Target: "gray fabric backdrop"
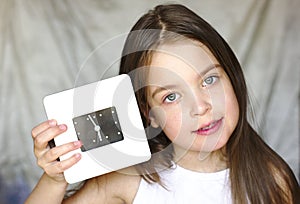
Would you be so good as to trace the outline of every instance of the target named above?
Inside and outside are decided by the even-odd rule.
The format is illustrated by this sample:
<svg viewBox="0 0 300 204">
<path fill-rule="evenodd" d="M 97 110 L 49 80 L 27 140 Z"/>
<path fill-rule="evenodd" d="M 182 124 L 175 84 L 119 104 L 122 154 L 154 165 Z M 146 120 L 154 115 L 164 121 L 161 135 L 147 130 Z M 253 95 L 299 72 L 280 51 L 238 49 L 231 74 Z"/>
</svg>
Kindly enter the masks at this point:
<svg viewBox="0 0 300 204">
<path fill-rule="evenodd" d="M 43 96 L 56 92 L 100 79 L 102 75 L 111 76 L 117 73 L 117 60 L 120 55 L 123 34 L 129 31 L 134 22 L 145 12 L 155 5 L 167 1 L 147 1 L 133 0 L 127 1 L 81 0 L 0 0 L 0 135 L 0 193 L 1 203 L 21 203 L 24 198 L 31 190 L 42 172 L 36 165 L 33 153 L 33 146 L 30 133 L 31 129 L 46 118 L 42 102 Z M 299 179 L 299 119 L 300 37 L 300 25 L 299 0 L 203 0 L 193 1 L 183 0 L 178 2 L 187 5 L 212 24 L 230 44 L 237 55 L 244 69 L 256 117 L 255 127 L 262 135 L 266 142 L 272 146 L 290 165 Z"/>
</svg>

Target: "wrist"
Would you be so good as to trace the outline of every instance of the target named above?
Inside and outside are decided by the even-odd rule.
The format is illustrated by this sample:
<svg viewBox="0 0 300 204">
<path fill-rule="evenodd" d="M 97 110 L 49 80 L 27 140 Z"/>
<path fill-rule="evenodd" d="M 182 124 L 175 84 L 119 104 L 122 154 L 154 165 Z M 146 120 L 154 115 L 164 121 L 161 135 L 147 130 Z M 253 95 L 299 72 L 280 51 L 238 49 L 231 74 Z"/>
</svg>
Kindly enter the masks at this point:
<svg viewBox="0 0 300 204">
<path fill-rule="evenodd" d="M 32 192 L 27 199 L 25 203 L 31 204 L 40 203 L 49 203 L 53 204 L 57 203 L 62 203 L 68 184 L 64 179 L 58 180 L 56 180 L 45 173 L 44 173 L 35 187 Z"/>
<path fill-rule="evenodd" d="M 68 184 L 64 178 L 59 179 L 55 179 L 49 176 L 48 174 L 44 173 L 42 177 L 44 177 L 44 181 L 48 183 L 48 185 L 55 186 L 56 186 L 56 188 L 60 187 L 66 189 L 68 185 Z"/>
</svg>

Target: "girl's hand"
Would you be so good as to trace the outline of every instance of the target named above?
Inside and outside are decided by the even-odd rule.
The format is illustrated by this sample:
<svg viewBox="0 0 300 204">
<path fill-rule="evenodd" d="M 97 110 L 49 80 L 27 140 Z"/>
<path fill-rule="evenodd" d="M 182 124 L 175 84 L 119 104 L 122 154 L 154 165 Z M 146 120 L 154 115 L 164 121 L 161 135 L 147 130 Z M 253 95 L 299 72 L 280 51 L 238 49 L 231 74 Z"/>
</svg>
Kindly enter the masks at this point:
<svg viewBox="0 0 300 204">
<path fill-rule="evenodd" d="M 50 149 L 48 142 L 60 134 L 67 130 L 67 126 L 63 124 L 57 126 L 57 122 L 54 120 L 50 120 L 44 122 L 33 128 L 31 133 L 34 143 L 34 153 L 37 160 L 37 164 L 41 167 L 50 178 L 58 182 L 66 182 L 63 173 L 64 171 L 72 166 L 80 160 L 81 156 L 79 153 L 75 154 L 71 157 L 63 161 L 57 161 L 57 158 L 69 152 L 81 147 L 81 142 L 77 141 L 54 147 Z"/>
</svg>

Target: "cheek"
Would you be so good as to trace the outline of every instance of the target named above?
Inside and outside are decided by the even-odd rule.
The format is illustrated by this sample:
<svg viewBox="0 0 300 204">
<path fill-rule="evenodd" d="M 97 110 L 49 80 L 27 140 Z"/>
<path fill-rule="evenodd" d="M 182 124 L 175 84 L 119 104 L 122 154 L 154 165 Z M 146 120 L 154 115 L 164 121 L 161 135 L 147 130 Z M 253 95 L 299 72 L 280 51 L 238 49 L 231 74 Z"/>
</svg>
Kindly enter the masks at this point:
<svg viewBox="0 0 300 204">
<path fill-rule="evenodd" d="M 156 123 L 163 129 L 164 129 L 171 126 L 175 123 L 177 123 L 181 122 L 181 117 L 180 113 L 174 112 L 175 111 L 170 111 L 169 109 L 161 107 L 162 106 L 153 106 L 148 114 L 154 118 Z"/>
<path fill-rule="evenodd" d="M 233 132 L 238 122 L 239 114 L 239 108 L 237 99 L 232 89 L 227 96 L 226 101 L 226 105 L 225 116 L 227 119 L 227 123 L 228 131 Z"/>
<path fill-rule="evenodd" d="M 182 116 L 181 109 L 180 111 L 179 108 L 176 110 L 165 110 L 164 109 L 164 114 L 162 114 L 163 111 L 161 111 L 158 115 L 157 119 L 159 120 L 160 126 L 171 141 L 173 141 L 180 133 L 182 126 Z"/>
</svg>

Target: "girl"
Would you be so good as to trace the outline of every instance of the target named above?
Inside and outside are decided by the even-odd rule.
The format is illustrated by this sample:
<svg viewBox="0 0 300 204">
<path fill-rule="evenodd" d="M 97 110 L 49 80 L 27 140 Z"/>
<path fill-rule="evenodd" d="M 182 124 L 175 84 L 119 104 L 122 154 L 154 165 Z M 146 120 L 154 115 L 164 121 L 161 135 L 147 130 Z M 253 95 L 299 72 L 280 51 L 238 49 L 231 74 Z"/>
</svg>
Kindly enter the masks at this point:
<svg viewBox="0 0 300 204">
<path fill-rule="evenodd" d="M 132 29 L 126 40 L 120 66 L 120 74 L 126 73 L 131 76 L 144 123 L 149 140 L 152 156 L 150 161 L 127 169 L 122 172 L 115 172 L 90 179 L 73 195 L 64 199 L 67 184 L 63 176 L 62 172 L 80 160 L 80 155 L 77 154 L 66 160 L 59 162 L 56 158 L 81 146 L 80 142 L 70 143 L 50 149 L 47 147 L 48 141 L 65 131 L 67 127 L 52 120 L 42 123 L 33 129 L 34 151 L 39 165 L 45 172 L 29 197 L 27 203 L 179 203 L 300 203 L 299 186 L 290 168 L 276 153 L 267 146 L 247 121 L 247 94 L 245 82 L 239 62 L 226 42 L 208 23 L 187 8 L 181 5 L 160 5 L 141 17 Z"/>
</svg>

